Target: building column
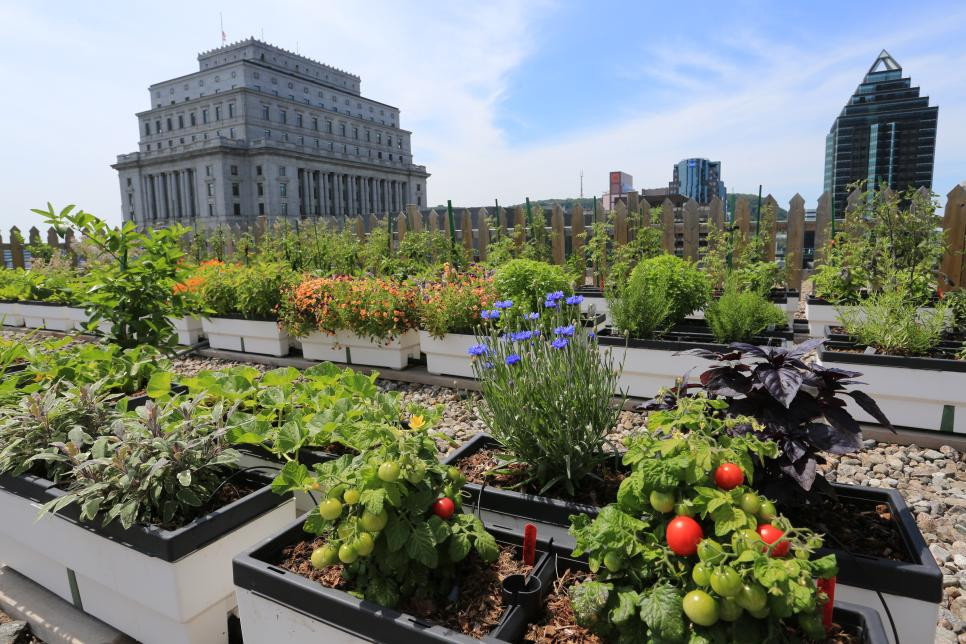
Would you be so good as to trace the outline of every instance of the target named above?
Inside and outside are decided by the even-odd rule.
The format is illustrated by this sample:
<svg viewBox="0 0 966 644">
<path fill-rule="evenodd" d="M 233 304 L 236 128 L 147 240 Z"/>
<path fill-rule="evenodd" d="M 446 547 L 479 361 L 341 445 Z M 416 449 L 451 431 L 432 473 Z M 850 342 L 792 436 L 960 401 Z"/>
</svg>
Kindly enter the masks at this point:
<svg viewBox="0 0 966 644">
<path fill-rule="evenodd" d="M 157 219 L 157 195 L 156 178 L 153 174 L 148 176 L 148 182 L 150 193 L 149 200 L 150 204 L 149 209 L 150 213 L 150 217 L 153 221 Z"/>
<path fill-rule="evenodd" d="M 193 169 L 189 169 L 188 182 L 189 188 L 190 210 L 192 218 L 197 218 L 199 215 L 198 203 L 197 176 L 196 170 L 192 168 Z"/>
<path fill-rule="evenodd" d="M 347 195 L 347 215 L 352 216 L 356 214 L 355 194 L 354 187 L 354 175 L 350 174 L 346 174 L 345 176 Z"/>
<path fill-rule="evenodd" d="M 337 172 L 333 174 L 335 186 L 335 216 L 338 217 L 344 215 L 344 202 L 343 198 L 344 192 L 344 188 L 342 182 L 342 174 Z"/>
<path fill-rule="evenodd" d="M 312 172 L 313 186 L 313 196 L 314 210 L 312 214 L 315 216 L 319 216 L 322 211 L 321 180 L 321 172 L 317 170 Z"/>
<path fill-rule="evenodd" d="M 328 172 L 320 172 L 320 179 L 321 201 L 322 206 L 321 209 L 321 215 L 325 216 L 330 214 L 331 208 L 328 194 L 329 192 L 329 187 Z"/>
<path fill-rule="evenodd" d="M 362 202 L 362 214 L 368 214 L 372 211 L 369 210 L 369 201 L 367 192 L 368 182 L 368 178 L 364 176 L 360 177 L 361 186 L 360 187 L 360 194 Z"/>
</svg>

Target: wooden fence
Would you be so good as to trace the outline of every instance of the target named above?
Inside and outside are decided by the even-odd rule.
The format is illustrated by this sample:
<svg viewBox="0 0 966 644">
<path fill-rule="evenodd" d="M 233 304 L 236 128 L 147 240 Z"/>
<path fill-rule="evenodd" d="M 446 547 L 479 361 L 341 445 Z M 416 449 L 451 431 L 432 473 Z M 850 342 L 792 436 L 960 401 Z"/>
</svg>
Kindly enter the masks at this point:
<svg viewBox="0 0 966 644">
<path fill-rule="evenodd" d="M 717 198 L 702 206 L 691 200 L 677 207 L 667 198 L 661 205 L 659 221 L 652 224 L 652 206 L 632 191 L 609 212 L 592 213 L 575 204 L 568 213 L 558 204 L 546 211 L 534 207 L 528 214 L 526 206 L 484 208 L 428 209 L 410 205 L 405 212 L 363 215 L 338 219 L 332 217 L 286 220 L 297 229 L 309 226 L 331 230 L 350 229 L 362 240 L 373 230 L 383 228 L 391 231 L 394 247 L 411 231 L 427 230 L 448 233 L 476 259 L 486 260 L 490 243 L 499 236 L 511 235 L 518 246 L 531 235 L 533 228 L 542 225 L 549 234 L 552 262 L 562 264 L 585 245 L 595 220 L 606 222 L 610 245 L 620 246 L 633 239 L 639 226 L 654 226 L 662 231 L 662 244 L 667 251 L 697 261 L 703 257 L 706 235 L 711 228 L 733 230 L 746 240 L 757 233 L 748 200 L 740 197 L 730 218 L 725 217 L 723 203 Z M 806 254 L 805 235 L 810 231 L 814 237 L 815 261 L 820 261 L 820 252 L 831 226 L 829 197 L 826 192 L 817 201 L 814 218 L 806 218 L 805 200 L 798 193 L 789 201 L 787 219 L 771 218 L 772 229 L 765 255 L 770 258 L 783 258 L 788 268 L 788 288 L 799 288 L 809 272 Z M 942 288 L 966 286 L 966 263 L 963 256 L 966 243 L 966 188 L 958 184 L 947 196 L 942 222 L 948 246 L 939 268 L 944 276 Z M 26 245 L 18 228 L 10 229 L 9 242 L 0 241 L 3 264 L 6 268 L 31 266 L 28 245 L 41 243 L 41 232 L 34 227 L 29 230 Z M 221 226 L 225 253 L 231 254 L 243 235 L 250 234 L 256 244 L 279 219 L 261 216 L 249 226 Z M 77 259 L 70 251 L 73 241 L 71 233 L 62 240 L 52 228 L 47 231 L 45 242 Z M 200 219 L 180 222 L 192 228 L 194 235 L 202 234 L 210 238 L 213 230 Z M 769 194 L 762 202 L 778 213 L 778 202 Z M 849 199 L 853 202 L 859 196 L 857 190 Z"/>
</svg>

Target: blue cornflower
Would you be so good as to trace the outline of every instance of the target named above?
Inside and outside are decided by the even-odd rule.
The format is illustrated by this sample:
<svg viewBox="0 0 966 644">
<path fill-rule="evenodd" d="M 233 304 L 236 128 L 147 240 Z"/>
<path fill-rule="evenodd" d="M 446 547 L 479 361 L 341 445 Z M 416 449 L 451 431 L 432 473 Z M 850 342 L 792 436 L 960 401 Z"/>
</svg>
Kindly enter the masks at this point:
<svg viewBox="0 0 966 644">
<path fill-rule="evenodd" d="M 575 329 L 574 325 L 567 326 L 563 326 L 554 328 L 554 333 L 559 336 L 564 336 L 569 337 L 574 335 Z"/>
<path fill-rule="evenodd" d="M 506 364 L 511 366 L 521 361 L 521 357 L 517 354 L 509 354 L 505 360 Z"/>
<path fill-rule="evenodd" d="M 487 346 L 483 344 L 477 344 L 472 346 L 468 350 L 468 354 L 472 356 L 480 356 L 487 355 L 489 350 Z"/>
<path fill-rule="evenodd" d="M 480 316 L 485 320 L 498 320 L 500 317 L 500 311 L 495 309 L 493 310 L 484 310 Z"/>
<path fill-rule="evenodd" d="M 557 337 L 552 343 L 551 341 L 551 346 L 555 349 L 562 349 L 567 346 L 568 342 L 567 338 L 561 337 Z"/>
<path fill-rule="evenodd" d="M 536 312 L 531 312 L 526 316 L 528 320 L 536 320 L 540 318 L 540 314 Z"/>
<path fill-rule="evenodd" d="M 558 300 L 553 300 L 547 299 L 544 304 L 545 308 L 555 308 L 558 306 L 559 302 Z"/>
<path fill-rule="evenodd" d="M 587 334 L 587 338 L 590 339 L 594 339 L 596 338 L 596 334 L 593 331 L 589 331 Z"/>
<path fill-rule="evenodd" d="M 579 305 L 585 298 L 581 295 L 574 295 L 569 297 L 565 300 L 567 305 Z"/>
<path fill-rule="evenodd" d="M 503 301 L 496 301 L 493 306 L 497 309 L 510 309 L 513 305 L 513 300 L 505 300 Z"/>
<path fill-rule="evenodd" d="M 534 332 L 527 330 L 511 334 L 511 340 L 518 342 L 528 340 L 532 338 Z"/>
<path fill-rule="evenodd" d="M 564 297 L 564 293 L 561 291 L 556 291 L 547 294 L 545 298 L 548 301 L 554 301 L 554 302 L 558 301 Z"/>
<path fill-rule="evenodd" d="M 485 369 L 492 369 L 493 367 L 493 363 L 489 361 L 488 361 L 483 364 Z"/>
</svg>

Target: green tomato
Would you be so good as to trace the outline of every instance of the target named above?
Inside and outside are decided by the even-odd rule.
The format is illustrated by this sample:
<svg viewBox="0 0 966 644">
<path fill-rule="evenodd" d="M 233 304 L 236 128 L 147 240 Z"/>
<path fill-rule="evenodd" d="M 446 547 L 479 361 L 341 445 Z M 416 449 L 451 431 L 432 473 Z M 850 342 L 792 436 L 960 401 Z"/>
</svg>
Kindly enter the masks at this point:
<svg viewBox="0 0 966 644">
<path fill-rule="evenodd" d="M 777 511 L 774 503 L 767 499 L 761 501 L 760 509 L 757 514 L 759 519 L 764 522 L 769 522 L 777 516 Z"/>
<path fill-rule="evenodd" d="M 649 500 L 652 507 L 657 511 L 663 513 L 668 513 L 674 508 L 675 500 L 673 493 L 670 493 L 657 490 L 653 490 L 649 496 Z"/>
<path fill-rule="evenodd" d="M 761 552 L 764 550 L 764 543 L 757 531 L 748 528 L 737 531 L 733 534 L 732 543 L 735 551 L 740 554 L 746 550 L 751 549 Z"/>
<path fill-rule="evenodd" d="M 755 515 L 758 513 L 761 507 L 761 500 L 758 495 L 751 492 L 747 492 L 742 495 L 740 501 L 740 506 L 743 511 L 748 514 Z"/>
<path fill-rule="evenodd" d="M 712 539 L 704 538 L 698 543 L 697 552 L 700 561 L 711 564 L 716 564 L 722 562 L 725 557 L 724 551 L 721 545 Z"/>
<path fill-rule="evenodd" d="M 682 606 L 683 610 L 689 619 L 694 623 L 701 626 L 711 626 L 717 622 L 719 617 L 719 610 L 717 602 L 707 593 L 701 590 L 693 590 L 686 594 L 682 601 Z"/>
<path fill-rule="evenodd" d="M 338 551 L 338 559 L 345 564 L 350 564 L 354 562 L 358 559 L 359 554 L 354 546 L 346 544 L 343 544 Z"/>
<path fill-rule="evenodd" d="M 359 535 L 354 544 L 353 544 L 359 556 L 366 557 L 371 554 L 375 546 L 375 542 L 371 534 L 364 532 Z"/>
<path fill-rule="evenodd" d="M 421 462 L 418 462 L 408 470 L 406 474 L 406 480 L 411 484 L 415 485 L 423 481 L 425 476 L 426 468 L 425 464 Z"/>
<path fill-rule="evenodd" d="M 676 516 L 680 516 L 695 517 L 695 510 L 687 503 L 683 502 L 679 502 L 674 505 L 673 510 Z"/>
<path fill-rule="evenodd" d="M 346 484 L 340 484 L 328 490 L 327 494 L 327 498 L 332 498 L 337 499 L 341 498 L 344 493 L 348 487 Z"/>
<path fill-rule="evenodd" d="M 817 613 L 802 613 L 798 614 L 798 623 L 804 633 L 809 640 L 821 641 L 825 639 L 826 635 L 825 629 L 823 624 L 822 617 Z"/>
<path fill-rule="evenodd" d="M 757 583 L 745 583 L 742 587 L 735 599 L 741 607 L 753 614 L 757 611 L 767 609 L 767 593 L 763 586 Z"/>
<path fill-rule="evenodd" d="M 344 493 L 343 497 L 343 501 L 348 505 L 354 505 L 358 503 L 361 495 L 358 489 L 350 488 Z"/>
<path fill-rule="evenodd" d="M 326 520 L 330 521 L 334 520 L 340 516 L 342 512 L 342 505 L 336 498 L 330 498 L 321 502 L 319 506 L 319 512 L 321 517 Z"/>
<path fill-rule="evenodd" d="M 711 575 L 710 580 L 711 587 L 720 597 L 733 598 L 737 596 L 742 588 L 742 581 L 740 575 L 730 567 L 722 566 L 714 570 Z"/>
<path fill-rule="evenodd" d="M 454 466 L 450 466 L 447 470 L 447 477 L 452 481 L 457 481 L 462 479 L 462 473 L 458 468 Z"/>
<path fill-rule="evenodd" d="M 615 552 L 607 552 L 604 558 L 604 564 L 608 571 L 615 573 L 623 569 L 624 565 L 624 560 L 622 556 Z"/>
<path fill-rule="evenodd" d="M 701 587 L 707 587 L 710 582 L 711 574 L 712 570 L 710 566 L 702 562 L 695 565 L 692 570 L 692 579 L 694 583 Z"/>
<path fill-rule="evenodd" d="M 366 510 L 363 513 L 360 519 L 360 524 L 362 525 L 363 529 L 369 532 L 378 532 L 385 528 L 388 521 L 388 512 L 385 510 L 378 514 L 374 514 Z"/>
<path fill-rule="evenodd" d="M 720 600 L 720 618 L 725 621 L 729 622 L 733 622 L 740 618 L 744 609 L 733 598 L 727 597 Z"/>
<path fill-rule="evenodd" d="M 338 551 L 334 546 L 328 544 L 315 549 L 311 556 L 311 563 L 314 568 L 320 569 L 333 564 L 338 560 Z"/>
<path fill-rule="evenodd" d="M 398 479 L 400 472 L 400 466 L 396 463 L 392 461 L 386 461 L 379 466 L 378 471 L 378 478 L 385 482 L 393 482 Z"/>
</svg>

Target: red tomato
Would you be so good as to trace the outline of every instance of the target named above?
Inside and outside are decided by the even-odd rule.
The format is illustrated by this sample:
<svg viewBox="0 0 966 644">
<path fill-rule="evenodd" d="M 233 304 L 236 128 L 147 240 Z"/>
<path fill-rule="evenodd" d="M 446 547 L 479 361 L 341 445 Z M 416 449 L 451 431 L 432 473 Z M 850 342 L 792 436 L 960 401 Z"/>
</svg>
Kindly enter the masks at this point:
<svg viewBox="0 0 966 644">
<path fill-rule="evenodd" d="M 454 502 L 450 499 L 443 496 L 435 501 L 432 507 L 434 514 L 444 520 L 450 519 L 454 513 L 455 509 Z"/>
<path fill-rule="evenodd" d="M 784 536 L 784 532 L 780 529 L 770 524 L 762 524 L 758 526 L 757 531 L 765 543 L 769 545 L 773 544 Z M 775 557 L 783 557 L 788 554 L 790 543 L 786 540 L 771 548 L 771 555 Z"/>
<path fill-rule="evenodd" d="M 715 470 L 715 481 L 718 487 L 724 490 L 730 490 L 740 485 L 744 482 L 744 475 L 740 467 L 733 463 L 723 463 Z"/>
<path fill-rule="evenodd" d="M 696 553 L 698 543 L 703 539 L 703 532 L 699 524 L 692 518 L 685 516 L 677 516 L 668 523 L 666 530 L 666 540 L 669 547 L 674 553 L 680 556 L 689 556 Z"/>
</svg>

